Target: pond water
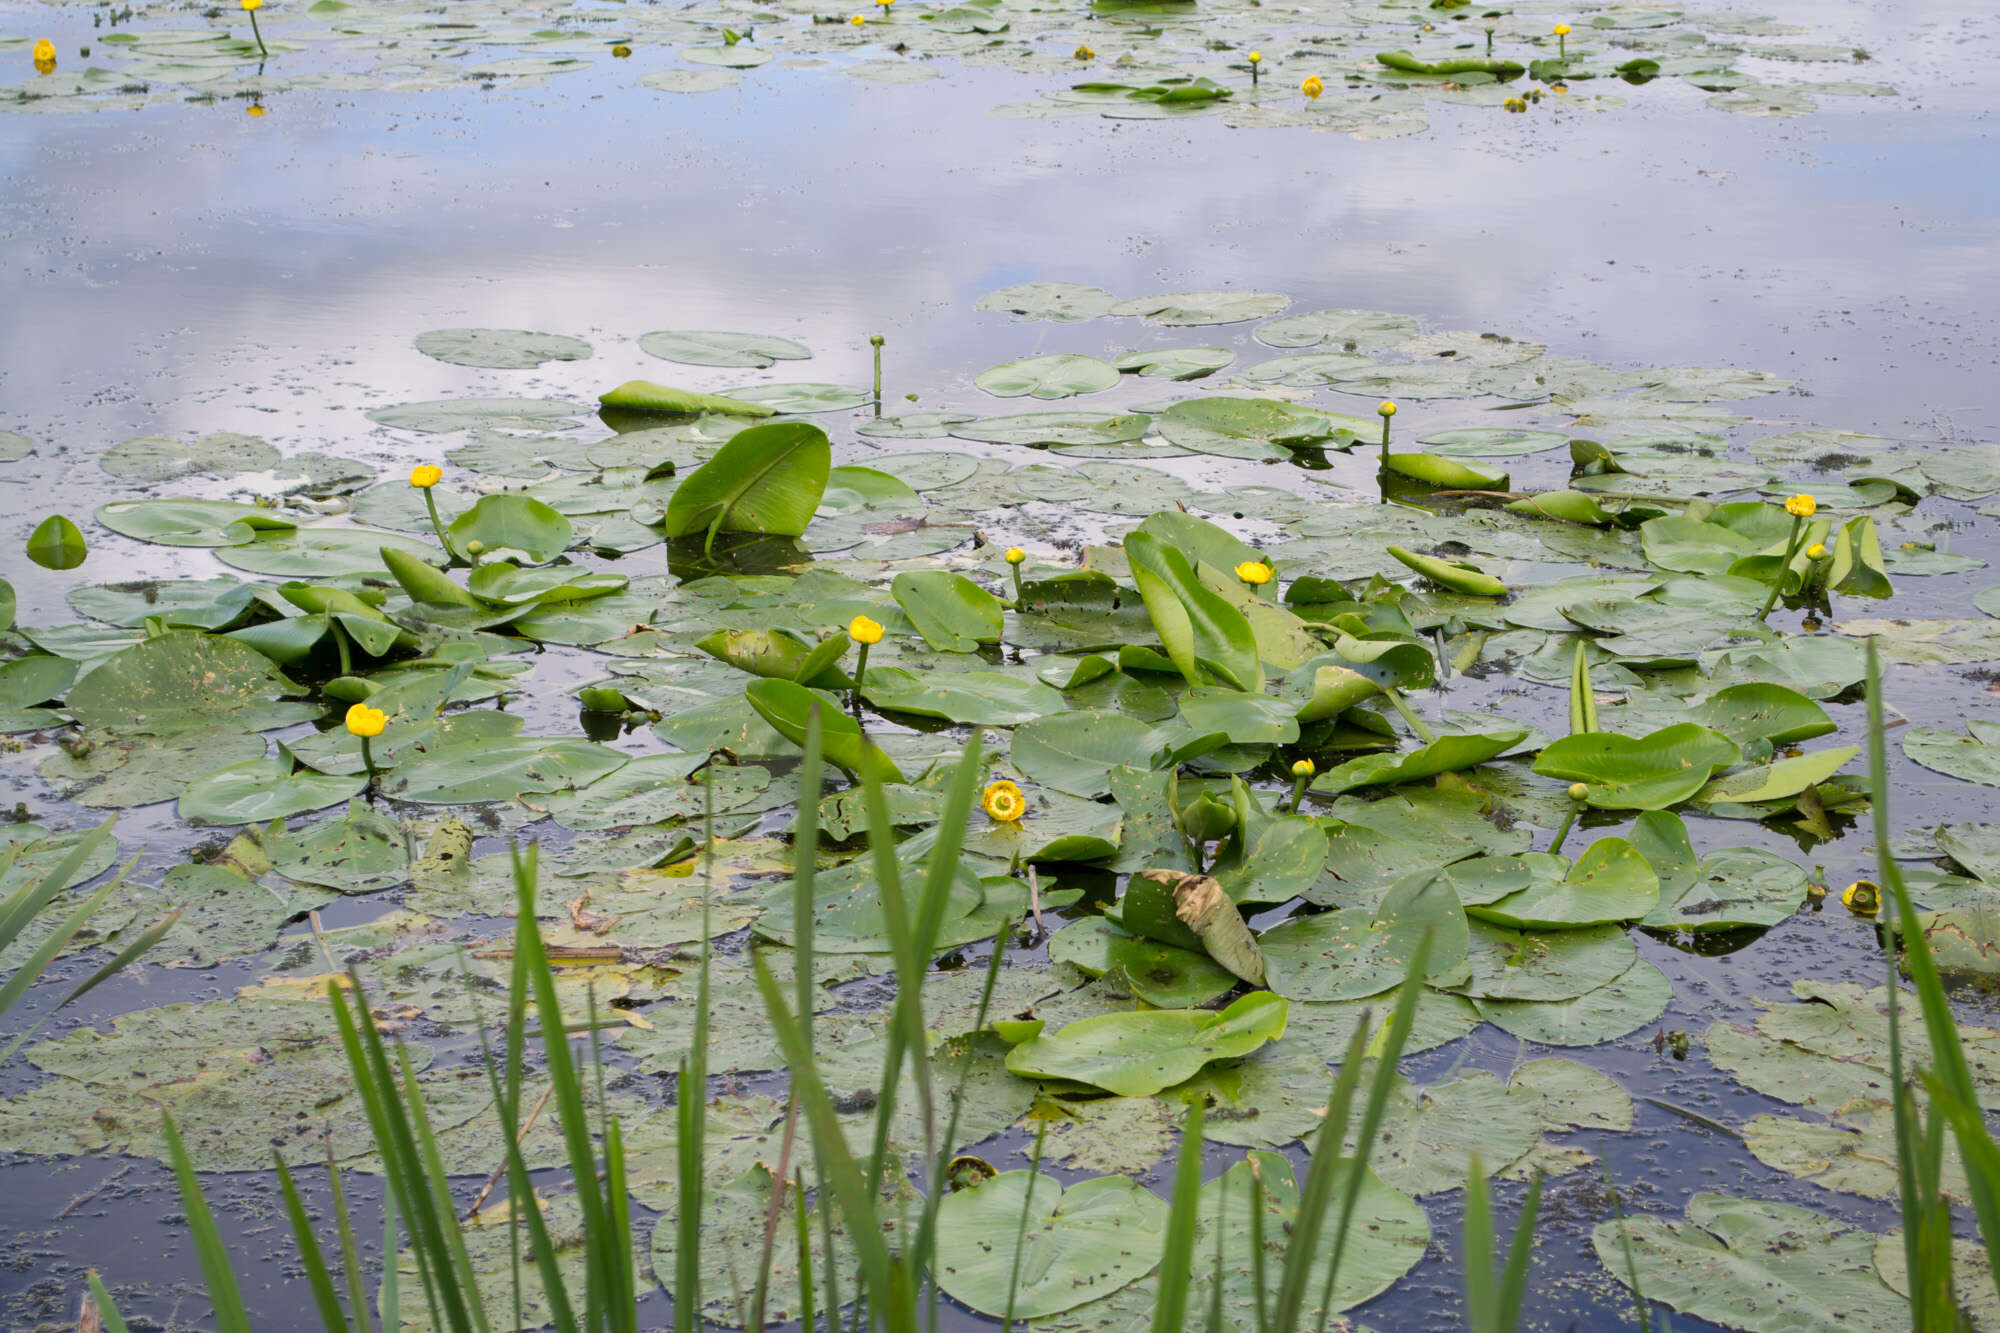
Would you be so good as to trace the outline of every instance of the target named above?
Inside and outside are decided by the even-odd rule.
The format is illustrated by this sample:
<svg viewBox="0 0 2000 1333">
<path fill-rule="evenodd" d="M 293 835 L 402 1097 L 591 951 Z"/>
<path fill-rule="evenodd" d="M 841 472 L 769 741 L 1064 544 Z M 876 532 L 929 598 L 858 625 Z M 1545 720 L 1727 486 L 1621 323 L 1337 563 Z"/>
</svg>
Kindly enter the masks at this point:
<svg viewBox="0 0 2000 1333">
<path fill-rule="evenodd" d="M 1057 323 L 978 308 L 985 294 L 1023 283 L 1080 283 L 1123 299 L 1177 292 L 1282 293 L 1284 311 L 1391 311 L 1423 330 L 1498 334 L 1619 376 L 1658 367 L 1741 367 L 1796 384 L 1758 397 L 1665 393 L 1659 414 L 1579 421 L 1541 394 L 1424 396 L 1413 379 L 1286 390 L 1314 409 L 1367 416 L 1387 393 L 1399 448 L 1444 431 L 1514 426 L 1597 440 L 1718 433 L 1747 467 L 1761 438 L 1819 428 L 1881 437 L 1862 446 L 1812 440 L 1778 467 L 1801 489 L 1837 490 L 1849 465 L 1808 466 L 1832 452 L 1930 457 L 2000 439 L 2000 197 L 1984 68 L 2000 48 L 2000 15 L 1974 0 L 1755 4 L 1708 11 L 1797 29 L 1775 40 L 1865 50 L 1866 62 L 1737 61 L 1772 83 L 1862 81 L 1894 96 L 1823 95 L 1807 115 L 1731 115 L 1682 79 L 1581 81 L 1512 115 L 1472 85 L 1462 100 L 1431 98 L 1380 139 L 1299 126 L 1298 77 L 1319 68 L 1311 9 L 1218 16 L 1229 46 L 1262 42 L 1269 125 L 1241 109 L 1168 120 L 1010 114 L 1084 78 L 1060 62 L 1078 40 L 1097 47 L 1094 78 L 1146 41 L 1128 17 L 1015 13 L 1038 54 L 990 58 L 972 43 L 899 54 L 895 28 L 816 34 L 809 7 L 465 6 L 521 40 L 403 60 L 390 34 L 333 43 L 322 30 L 349 17 L 273 3 L 261 12 L 275 76 L 107 91 L 58 108 L 0 103 L 0 424 L 34 449 L 0 465 L 0 544 L 21 627 L 72 625 L 76 590 L 121 581 L 236 574 L 209 549 L 139 542 L 88 520 L 108 500 L 267 494 L 269 464 L 163 479 L 99 466 L 119 441 L 238 434 L 380 473 L 379 522 L 429 540 L 402 479 L 415 463 L 445 463 L 449 488 L 534 482 L 546 456 L 608 439 L 586 410 L 612 385 L 641 378 L 714 394 L 760 382 L 869 385 L 872 335 L 883 336 L 885 414 L 1156 410 L 1298 349 L 1258 340 L 1267 316 L 1176 328 L 1119 316 Z M 1629 936 L 1673 989 L 1658 1020 L 1595 1046 L 1544 1047 L 1485 1022 L 1406 1063 L 1418 1086 L 1561 1055 L 1608 1075 L 1633 1101 L 1633 1128 L 1563 1133 L 1559 1148 L 1601 1153 L 1632 1209 L 1677 1220 L 1699 1190 L 1799 1205 L 1871 1234 L 1896 1226 L 1895 1200 L 1826 1188 L 1763 1161 L 1731 1133 L 1759 1116 L 1823 1118 L 1714 1065 L 1702 1037 L 1717 1019 L 1749 1024 L 1799 984 L 1882 983 L 1874 926 L 1838 906 L 1840 886 L 1875 875 L 1865 811 L 1825 829 L 1688 812 L 1695 849 L 1753 846 L 1834 892 L 1763 932 Z M 959 544 L 825 550 L 826 562 L 869 583 L 906 568 L 955 568 L 1004 593 L 1000 548 L 1018 544 L 1047 572 L 1177 501 L 1296 568 L 1365 579 L 1386 537 L 1310 530 L 1310 512 L 1377 501 L 1373 446 L 1295 466 L 1177 449 L 1099 458 L 1152 470 L 939 513 Z M 1822 620 L 1781 604 L 1769 623 L 1789 635 L 1893 615 L 1888 691 L 1894 808 L 1914 868 L 1944 855 L 1916 829 L 1997 821 L 1992 786 L 1953 779 L 1902 754 L 1898 737 L 1997 716 L 1990 668 L 2000 649 L 1972 598 L 1992 583 L 1994 478 L 1879 514 L 1894 600 L 1840 596 Z M 86 1127 L 63 1156 L 46 1122 L 0 1169 L 0 1308 L 9 1327 L 68 1326 L 88 1266 L 150 1327 L 202 1327 L 207 1315 L 171 1176 L 128 1132 Z M 304 907 L 329 931 L 367 927 L 404 896 L 283 897 L 178 948 L 183 965 L 140 964 L 49 1020 L 37 1042 L 326 970 Z M 1609 1215 L 1602 1175 L 1556 1163 L 1537 1244 L 1532 1326 L 1597 1328 L 1633 1322 L 1629 1297 L 1592 1252 L 1592 1228 Z M 206 1177 L 260 1326 L 298 1326 L 311 1314 L 270 1179 L 242 1169 Z M 684 634 L 626 647 L 556 635 L 507 702 L 529 735 L 577 735 L 576 687 L 651 657 L 684 664 L 692 701 L 717 693 Z M 1195 346 L 1225 348 L 1233 363 L 1206 379 L 1139 378 L 1062 402 L 1002 402 L 973 381 L 1000 362 Z M 197 28 L 239 18 L 162 5 L 110 26 L 104 6 L 0 2 L 0 82 L 31 74 L 28 41 L 53 40 L 66 77 L 108 33 Z M 1424 713 L 1499 714 L 1558 737 L 1568 730 L 1567 678 L 1520 648 L 1409 696 Z M 1431 1231 L 1421 1263 L 1352 1317 L 1385 1330 L 1461 1326 L 1456 1189 L 1420 1193 Z M 579 404 L 549 443 L 511 417 L 482 435 L 413 433 L 369 418 L 392 404 L 503 396 Z M 817 413 L 838 464 L 897 469 L 895 453 L 942 451 L 1002 467 L 1089 462 L 997 443 L 862 434 L 867 406 Z M 418 335 L 453 327 L 542 330 L 588 341 L 589 357 L 514 370 L 459 366 L 417 351 Z M 9 802 L 51 832 L 88 828 L 104 815 L 45 769 L 65 733 L 52 724 L 0 754 Z M 1126 1170 L 1165 1193 L 1172 1134 L 1137 1111 L 1130 1129 L 1094 1122 L 1050 1172 L 1067 1181 Z M 638 342 L 659 329 L 752 330 L 805 344 L 813 359 L 764 371 L 669 363 Z M 125 812 L 116 839 L 149 888 L 234 831 L 183 823 L 165 800 Z M 676 57 L 738 14 L 781 54 L 715 92 L 663 92 L 642 78 L 719 67 Z M 1455 548 L 1521 591 L 1583 567 L 1483 530 Z M 559 850 L 612 824 L 550 823 L 533 803 L 488 805 L 475 856 L 523 833 Z M 0 1073 L 0 1149 L 22 1146 L 50 1073 L 19 1057 Z M 52 574 L 20 554 L 49 513 L 76 518 L 91 547 L 82 566 Z M 5 1019 L 6 1038 L 42 1017 L 104 954 L 68 958 Z M 1571 459 L 1562 449 L 1493 459 L 1515 492 L 1561 489 Z M 672 1062 L 609 1046 L 635 1104 L 667 1102 Z M 580 562 L 640 580 L 695 567 L 645 545 Z M 744 838 L 781 836 L 790 816 L 778 796 L 742 802 L 723 824 Z M 1392 359 L 1515 364 L 1496 341 L 1456 337 Z M 577 69 L 435 75 L 519 52 L 581 53 Z M 1862 742 L 1858 695 L 1821 691 L 1836 731 L 1806 749 Z M 1007 1127 L 975 1150 L 1005 1170 L 1025 1168 L 1030 1135 Z M 1541 813 L 1560 789 L 1514 761 L 1505 789 Z M 1186 22 L 1162 7 L 1175 59 L 1214 76 Z M 414 1027 L 448 1065 L 467 1053 L 432 1007 Z M 504 934 L 490 895 L 466 898 L 466 940 Z M 782 1095 L 782 1077 L 749 1065 L 717 1093 Z M 1059 866 L 1041 882 L 1107 894 L 1107 872 Z M 244 758 L 191 748 L 172 785 Z M 1604 810 L 1566 848 L 1625 831 L 1631 811 Z M 1564 12 L 1540 2 L 1500 7 L 1537 35 Z M 1385 5 L 1412 40 L 1451 12 Z M 1464 1100 L 1436 1133 L 1460 1151 L 1479 1112 Z M 611 741 L 630 756 L 671 748 L 643 724 Z M 349 1175 L 358 1206 L 377 1236 L 378 1178 Z M 848 75 L 891 62 L 940 74 L 920 83 Z M 878 722 L 913 756 L 924 744 L 906 715 Z M 658 980 L 631 982 L 637 1012 L 676 993 Z M 842 1002 L 866 1015 L 885 992 L 869 981 Z M 605 55 L 603 33 L 634 31 L 630 58 Z M 1965 1021 L 1994 1024 L 1988 1001 L 1968 987 Z M 388 803 L 391 816 L 433 820 L 446 807 Z M 573 48 L 525 34 L 580 24 Z M 409 24 L 416 7 L 353 5 Z M 297 721 L 269 733 L 290 744 L 317 729 Z M 937 666 L 885 647 L 882 665 Z M 1842 521 L 1879 504 L 1827 502 Z M 1695 1039 L 1682 1060 L 1655 1032 Z M 1216 1144 L 1209 1177 L 1241 1158 Z M 953 1305 L 955 1326 L 998 1323 Z M 1521 1185 L 1497 1183 L 1509 1217 Z M 316 512 L 346 509 L 336 484 Z"/>
</svg>

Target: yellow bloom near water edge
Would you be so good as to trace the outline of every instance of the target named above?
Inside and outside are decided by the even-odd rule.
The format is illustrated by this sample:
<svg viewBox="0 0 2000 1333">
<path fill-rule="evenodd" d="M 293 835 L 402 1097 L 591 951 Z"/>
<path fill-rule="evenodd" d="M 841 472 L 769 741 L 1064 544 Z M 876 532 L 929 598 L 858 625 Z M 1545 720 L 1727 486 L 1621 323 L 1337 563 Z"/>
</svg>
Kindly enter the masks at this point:
<svg viewBox="0 0 2000 1333">
<path fill-rule="evenodd" d="M 1301 92 L 1309 99 L 1317 99 L 1324 91 L 1323 81 L 1317 75 L 1308 77 L 1301 83 Z"/>
<path fill-rule="evenodd" d="M 380 736 L 385 729 L 387 717 L 385 712 L 363 703 L 355 703 L 345 713 L 345 726 L 350 733 L 364 739 Z"/>
<path fill-rule="evenodd" d="M 1007 549 L 1004 556 L 1007 563 L 1011 565 L 1019 565 L 1026 560 L 1026 552 L 1021 548 L 1013 547 Z"/>
<path fill-rule="evenodd" d="M 1302 758 L 1292 764 L 1290 771 L 1295 778 L 1309 778 L 1315 774 L 1316 770 L 1313 760 Z"/>
<path fill-rule="evenodd" d="M 57 52 L 52 42 L 46 38 L 37 41 L 32 49 L 32 58 L 35 63 L 53 62 L 56 58 Z"/>
<path fill-rule="evenodd" d="M 1394 416 L 1398 410 L 1395 402 L 1386 400 L 1378 404 L 1378 415 L 1385 418 Z"/>
<path fill-rule="evenodd" d="M 1250 561 L 1239 564 L 1235 569 L 1236 576 L 1244 583 L 1253 586 L 1261 586 L 1270 582 L 1274 572 L 1270 565 L 1261 561 Z"/>
<path fill-rule="evenodd" d="M 410 476 L 410 486 L 420 489 L 429 489 L 441 481 L 443 474 L 439 465 L 425 464 L 414 468 Z"/>
<path fill-rule="evenodd" d="M 853 617 L 848 627 L 849 638 L 862 645 L 873 645 L 881 642 L 884 635 L 884 628 L 880 623 L 864 615 Z"/>
<path fill-rule="evenodd" d="M 980 803 L 981 809 L 993 820 L 1004 823 L 1018 822 L 1026 812 L 1025 799 L 1018 785 L 1009 780 L 999 780 L 988 785 L 983 792 Z"/>
<path fill-rule="evenodd" d="M 263 0 L 241 0 L 241 8 L 245 11 L 255 11 L 263 7 Z"/>
<path fill-rule="evenodd" d="M 1820 543 L 1814 543 L 1806 549 L 1805 553 L 1809 559 L 1816 561 L 1824 559 L 1828 554 L 1825 546 Z"/>
<path fill-rule="evenodd" d="M 1796 517 L 1807 518 L 1813 516 L 1817 507 L 1815 498 L 1809 494 L 1800 493 L 1786 500 L 1784 505 L 1786 512 Z"/>
<path fill-rule="evenodd" d="M 1567 23 L 1559 23 L 1554 26 L 1553 30 L 1553 34 L 1561 37 L 1569 35 L 1572 29 Z"/>
<path fill-rule="evenodd" d="M 1852 883 L 1844 889 L 1841 898 L 1843 905 L 1856 914 L 1871 917 L 1879 914 L 1881 903 L 1880 888 L 1873 881 L 1859 880 Z"/>
</svg>

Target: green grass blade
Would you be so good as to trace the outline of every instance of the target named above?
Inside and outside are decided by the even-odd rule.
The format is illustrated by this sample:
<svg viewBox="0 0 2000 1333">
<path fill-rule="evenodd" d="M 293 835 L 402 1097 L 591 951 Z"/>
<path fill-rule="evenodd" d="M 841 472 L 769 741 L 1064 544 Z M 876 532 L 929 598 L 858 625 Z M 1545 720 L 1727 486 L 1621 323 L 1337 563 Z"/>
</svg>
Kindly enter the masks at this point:
<svg viewBox="0 0 2000 1333">
<path fill-rule="evenodd" d="M 1461 1250 L 1467 1322 L 1472 1333 L 1493 1333 L 1502 1327 L 1492 1288 L 1495 1246 L 1489 1187 L 1480 1155 L 1476 1151 L 1470 1155 L 1464 1200 L 1463 1236 Z"/>
<path fill-rule="evenodd" d="M 130 1333 L 128 1327 L 117 1310 L 114 1301 L 95 1269 L 88 1271 L 87 1278 L 89 1290 L 100 1320 L 106 1333 Z"/>
<path fill-rule="evenodd" d="M 428 1117 L 426 1103 L 406 1046 L 397 1043 L 396 1055 L 402 1079 L 404 1113 L 412 1128 L 425 1180 L 445 1243 L 444 1253 L 459 1288 L 464 1293 L 467 1313 L 480 1333 L 485 1333 L 489 1326 L 460 1223 L 449 1181 Z"/>
<path fill-rule="evenodd" d="M 352 1219 L 341 1176 L 329 1142 L 327 1146 L 327 1172 L 350 1307 L 352 1315 L 354 1333 L 372 1333 L 362 1265 L 352 1225 Z M 389 1251 L 389 1259 L 393 1260 L 393 1251 Z"/>
<path fill-rule="evenodd" d="M 807 1206 L 802 1171 L 795 1170 L 793 1180 L 795 1204 L 795 1228 L 800 1286 L 801 1329 L 806 1333 L 811 1333 L 815 1318 L 813 1267 L 811 1248 L 811 1223 Z"/>
<path fill-rule="evenodd" d="M 1188 1121 L 1180 1133 L 1180 1159 L 1174 1163 L 1174 1192 L 1168 1201 L 1166 1220 L 1166 1247 L 1160 1256 L 1160 1298 L 1152 1310 L 1152 1333 L 1179 1333 L 1188 1318 L 1188 1285 L 1194 1276 L 1194 1235 L 1202 1222 L 1202 1123 L 1205 1113 L 1199 1100 L 1188 1108 Z"/>
<path fill-rule="evenodd" d="M 320 1314 L 323 1325 L 330 1333 L 348 1329 L 348 1322 L 307 1213 L 282 1155 L 274 1152 L 273 1156 L 284 1206 L 305 1268 L 309 1289 Z"/>
<path fill-rule="evenodd" d="M 162 1115 L 162 1130 L 171 1165 L 178 1181 L 189 1232 L 212 1304 L 217 1329 L 222 1333 L 251 1333 L 252 1327 L 237 1284 L 228 1253 L 171 1115 Z"/>
<path fill-rule="evenodd" d="M 1371 1080 L 1357 1141 L 1358 1149 L 1349 1172 L 1339 1215 L 1333 1234 L 1333 1246 L 1322 1290 L 1318 1327 L 1324 1329 L 1332 1308 L 1337 1277 L 1366 1173 L 1366 1168 L 1397 1074 L 1397 1065 L 1407 1041 L 1422 994 L 1433 941 L 1432 933 L 1427 930 L 1416 948 L 1401 988 Z"/>
<path fill-rule="evenodd" d="M 1508 1254 L 1506 1270 L 1501 1283 L 1497 1304 L 1499 1316 L 1493 1323 L 1494 1333 L 1509 1333 L 1518 1328 L 1525 1294 L 1544 1179 L 1542 1173 L 1537 1169 L 1525 1198 Z"/>
<path fill-rule="evenodd" d="M 6 1014 L 26 991 L 39 980 L 57 956 L 82 929 L 123 879 L 125 871 L 100 887 L 66 917 L 19 966 L 6 983 L 0 986 L 0 1015 Z M 29 1035 L 24 1033 L 11 1043 L 0 1060 L 10 1057 Z M 88 981 L 78 992 L 96 984 L 101 976 Z"/>
<path fill-rule="evenodd" d="M 789 1012 L 781 990 L 761 957 L 752 956 L 755 981 L 792 1077 L 793 1094 L 807 1118 L 817 1161 L 823 1165 L 829 1186 L 846 1222 L 858 1257 L 864 1291 L 877 1317 L 885 1320 L 892 1329 L 914 1328 L 914 1303 L 888 1249 L 876 1211 L 874 1183 L 865 1177 L 849 1149 L 834 1105 L 807 1052 L 801 1028 Z"/>
<path fill-rule="evenodd" d="M 1304 1304 L 1306 1288 L 1331 1201 L 1333 1185 L 1345 1139 L 1351 1105 L 1364 1066 L 1369 1033 L 1369 1011 L 1364 1011 L 1333 1081 L 1325 1117 L 1316 1136 L 1290 1245 L 1281 1272 L 1279 1291 L 1274 1304 L 1275 1325 L 1282 1330 L 1295 1330 Z"/>
<path fill-rule="evenodd" d="M 795 1002 L 809 1052 L 813 1045 L 813 1016 L 816 1010 L 814 976 L 815 927 L 813 910 L 819 838 L 818 808 L 823 775 L 822 746 L 823 736 L 822 705 L 816 701 L 809 709 L 804 740 L 804 751 L 798 772 L 799 792 L 793 829 Z"/>
<path fill-rule="evenodd" d="M 399 1216 L 394 1189 L 384 1189 L 384 1210 L 383 1273 L 378 1295 L 377 1311 L 385 1333 L 401 1333 L 400 1274 L 397 1262 L 399 1225 Z"/>
<path fill-rule="evenodd" d="M 58 865 L 39 880 L 22 886 L 0 902 L 0 952 L 10 948 L 34 918 L 58 895 L 62 893 L 101 843 L 109 836 L 116 819 L 115 814 L 86 834 Z"/>
</svg>

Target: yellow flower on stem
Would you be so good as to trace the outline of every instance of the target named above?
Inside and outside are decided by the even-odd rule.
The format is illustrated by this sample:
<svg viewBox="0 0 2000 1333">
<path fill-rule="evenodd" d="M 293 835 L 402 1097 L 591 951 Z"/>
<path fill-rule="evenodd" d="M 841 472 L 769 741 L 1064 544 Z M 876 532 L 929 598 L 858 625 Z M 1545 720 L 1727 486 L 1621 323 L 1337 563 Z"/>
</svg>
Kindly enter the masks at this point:
<svg viewBox="0 0 2000 1333">
<path fill-rule="evenodd" d="M 1828 553 L 1826 547 L 1820 543 L 1814 543 L 1807 548 L 1805 553 L 1809 559 L 1816 561 L 1825 559 Z"/>
<path fill-rule="evenodd" d="M 345 726 L 349 732 L 359 738 L 364 763 L 371 791 L 379 779 L 379 773 L 372 757 L 371 740 L 381 735 L 386 726 L 387 717 L 385 713 L 364 703 L 355 703 L 345 713 Z"/>
<path fill-rule="evenodd" d="M 1317 75 L 1306 77 L 1301 86 L 1301 92 L 1310 100 L 1319 98 L 1324 91 L 1324 83 Z"/>
<path fill-rule="evenodd" d="M 1087 45 L 1081 44 L 1073 51 L 1073 56 L 1076 60 L 1086 62 L 1094 58 L 1095 54 L 1094 50 Z"/>
<path fill-rule="evenodd" d="M 981 809 L 996 822 L 1015 823 L 1021 820 L 1027 809 L 1025 798 L 1017 784 L 1007 780 L 999 780 L 988 785 L 983 792 L 980 803 Z"/>
<path fill-rule="evenodd" d="M 261 105 L 253 103 L 249 105 L 245 108 L 246 115 L 254 117 L 261 117 L 267 114 L 266 109 Z"/>
<path fill-rule="evenodd" d="M 1260 51 L 1252 51 L 1248 55 L 1248 61 L 1254 66 L 1260 64 L 1263 58 Z"/>
<path fill-rule="evenodd" d="M 1801 493 L 1787 499 L 1784 506 L 1787 513 L 1800 518 L 1813 517 L 1817 507 L 1815 498 L 1809 494 Z"/>
<path fill-rule="evenodd" d="M 1269 583 L 1275 571 L 1269 564 L 1263 561 L 1246 561 L 1235 567 L 1235 575 L 1245 584 L 1256 587 Z"/>
<path fill-rule="evenodd" d="M 1294 780 L 1291 795 L 1290 809 L 1293 813 L 1297 813 L 1308 785 L 1317 771 L 1312 759 L 1302 757 L 1291 765 L 1290 772 Z"/>
<path fill-rule="evenodd" d="M 614 58 L 629 58 L 632 53 L 631 46 L 622 43 L 613 46 L 610 51 Z"/>
<path fill-rule="evenodd" d="M 254 12 L 263 7 L 263 0 L 241 0 L 241 8 L 247 12 Z"/>
<path fill-rule="evenodd" d="M 47 39 L 41 39 L 36 42 L 32 50 L 32 59 L 37 64 L 55 61 L 57 54 L 56 49 L 52 42 Z"/>
<path fill-rule="evenodd" d="M 443 472 L 437 465 L 425 464 L 414 468 L 410 476 L 410 485 L 422 492 L 431 523 L 440 543 L 449 554 L 452 549 L 439 513 L 432 489 L 442 480 Z"/>
<path fill-rule="evenodd" d="M 1558 37 L 1559 47 L 1559 58 L 1566 59 L 1566 38 L 1571 30 L 1570 25 L 1562 22 L 1553 27 L 1553 33 Z"/>
<path fill-rule="evenodd" d="M 1021 548 L 1013 547 L 1006 550 L 1004 558 L 1008 564 L 1018 566 L 1026 560 L 1026 552 Z"/>
<path fill-rule="evenodd" d="M 851 25 L 857 27 L 862 27 L 865 23 L 865 17 L 858 13 L 853 15 L 850 21 Z"/>
<path fill-rule="evenodd" d="M 1378 404 L 1377 411 L 1382 423 L 1381 448 L 1382 455 L 1385 459 L 1390 450 L 1391 434 L 1391 420 L 1397 411 L 1397 406 L 1393 401 L 1385 400 Z"/>
<path fill-rule="evenodd" d="M 849 702 L 858 710 L 860 697 L 865 679 L 865 673 L 870 647 L 881 642 L 884 636 L 884 628 L 880 623 L 865 615 L 858 615 L 851 620 L 847 631 L 849 638 L 860 645 L 854 677 L 854 688 Z"/>
<path fill-rule="evenodd" d="M 1842 893 L 1841 902 L 1851 911 L 1858 915 L 1873 917 L 1879 913 L 1881 905 L 1881 895 L 1879 887 L 1872 881 L 1858 880 L 1848 886 Z"/>
<path fill-rule="evenodd" d="M 355 703 L 345 713 L 345 724 L 348 731 L 359 738 L 368 739 L 380 736 L 386 727 L 387 716 L 385 712 L 363 703 Z"/>
</svg>

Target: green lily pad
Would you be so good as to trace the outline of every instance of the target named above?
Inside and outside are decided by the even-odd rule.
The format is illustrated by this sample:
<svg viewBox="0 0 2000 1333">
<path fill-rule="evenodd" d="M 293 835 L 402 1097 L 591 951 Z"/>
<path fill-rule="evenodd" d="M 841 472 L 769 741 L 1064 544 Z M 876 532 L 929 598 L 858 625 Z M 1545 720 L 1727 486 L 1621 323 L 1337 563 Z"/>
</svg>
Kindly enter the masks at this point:
<svg viewBox="0 0 2000 1333">
<path fill-rule="evenodd" d="M 810 359 L 810 350 L 795 342 L 774 336 L 731 332 L 690 331 L 657 331 L 644 334 L 637 340 L 641 350 L 658 358 L 682 364 L 730 367 L 767 368 L 781 360 Z"/>
<path fill-rule="evenodd" d="M 1095 357 L 1072 354 L 1031 357 L 1002 364 L 981 373 L 975 381 L 979 388 L 997 397 L 1032 397 L 1044 400 L 1055 400 L 1105 390 L 1119 383 L 1119 370 Z"/>
<path fill-rule="evenodd" d="M 587 341 L 562 335 L 510 329 L 472 328 L 450 328 L 430 331 L 416 336 L 415 347 L 426 356 L 454 365 L 499 369 L 530 369 L 551 361 L 576 361 L 590 357 L 592 349 Z"/>
<path fill-rule="evenodd" d="M 1007 1057 L 1007 1068 L 1018 1076 L 1084 1083 L 1125 1096 L 1151 1095 L 1190 1078 L 1210 1061 L 1242 1057 L 1284 1034 L 1287 1001 L 1266 991 L 1241 996 L 1224 1010 L 1156 1010 L 1102 1015 L 1073 1022 L 1055 1033 L 1046 1032 L 1014 1047 Z"/>
<path fill-rule="evenodd" d="M 1141 1278 L 1158 1263 L 1166 1229 L 1167 1205 L 1142 1186 L 1123 1176 L 1098 1177 L 1064 1188 L 1052 1178 L 1024 1171 L 1005 1172 L 946 1196 L 939 1206 L 933 1276 L 946 1293 L 974 1310 L 995 1317 L 1008 1313 L 1030 1319 L 1057 1313 L 1111 1293 Z"/>
</svg>

